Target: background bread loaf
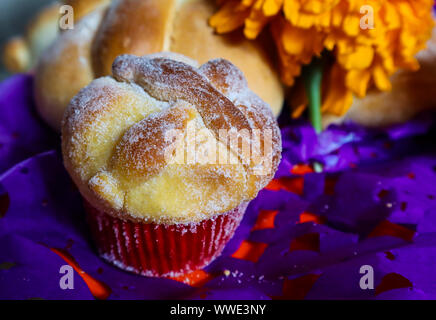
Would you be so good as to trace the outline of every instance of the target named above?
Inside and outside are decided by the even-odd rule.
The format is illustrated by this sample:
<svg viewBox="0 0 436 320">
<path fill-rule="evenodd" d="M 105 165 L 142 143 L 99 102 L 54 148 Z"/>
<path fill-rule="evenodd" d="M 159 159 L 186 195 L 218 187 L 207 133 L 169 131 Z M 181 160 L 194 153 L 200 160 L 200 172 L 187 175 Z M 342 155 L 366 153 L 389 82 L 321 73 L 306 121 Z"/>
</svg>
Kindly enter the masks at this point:
<svg viewBox="0 0 436 320">
<path fill-rule="evenodd" d="M 94 78 L 111 74 L 111 66 L 115 58 L 121 54 L 134 54 L 139 56 L 164 51 L 169 51 L 183 54 L 197 61 L 201 64 L 211 59 L 218 58 L 228 59 L 242 70 L 247 78 L 250 88 L 269 104 L 276 116 L 280 111 L 284 100 L 284 91 L 274 65 L 274 53 L 270 51 L 269 43 L 263 37 L 256 41 L 245 40 L 242 34 L 236 33 L 226 36 L 216 35 L 208 25 L 208 19 L 216 9 L 214 1 L 204 0 L 159 0 L 120 0 L 109 3 L 97 28 L 87 28 L 88 35 L 82 33 L 89 14 L 81 19 L 73 30 L 64 31 L 51 47 L 46 50 L 36 72 L 36 93 L 38 109 L 44 119 L 55 129 L 60 130 L 61 116 L 69 101 L 87 81 L 89 74 Z M 84 72 L 84 75 L 71 75 L 72 72 Z M 83 54 L 72 54 L 71 51 L 81 51 Z M 70 48 L 64 50 L 58 48 Z"/>
</svg>

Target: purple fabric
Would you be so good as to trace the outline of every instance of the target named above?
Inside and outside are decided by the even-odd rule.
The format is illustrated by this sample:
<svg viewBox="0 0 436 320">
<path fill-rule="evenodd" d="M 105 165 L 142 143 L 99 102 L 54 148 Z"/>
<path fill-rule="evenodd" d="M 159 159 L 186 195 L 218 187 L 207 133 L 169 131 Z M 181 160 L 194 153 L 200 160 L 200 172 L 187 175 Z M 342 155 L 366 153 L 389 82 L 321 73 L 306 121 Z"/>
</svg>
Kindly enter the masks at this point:
<svg viewBox="0 0 436 320">
<path fill-rule="evenodd" d="M 51 150 L 58 145 L 58 138 L 51 129 L 46 126 L 38 116 L 34 107 L 32 89 L 33 79 L 29 74 L 10 78 L 1 84 L 0 97 L 0 174 L 17 163 L 40 152 Z"/>
<path fill-rule="evenodd" d="M 58 148 L 59 139 L 37 118 L 31 96 L 32 78 L 21 74 L 0 84 L 0 299 L 95 299 L 89 287 L 75 271 L 74 290 L 61 290 L 59 268 L 67 263 L 50 248 L 58 248 L 71 255 L 85 272 L 110 288 L 109 299 L 258 299 L 285 298 L 334 299 L 436 299 L 436 178 L 435 117 L 430 114 L 393 128 L 371 130 L 352 124 L 331 126 L 318 137 L 307 123 L 300 121 L 288 123 L 282 127 L 284 153 L 276 179 L 304 179 L 303 194 L 282 190 L 262 190 L 249 207 L 241 225 L 221 256 L 204 270 L 211 276 L 202 285 L 192 286 L 175 280 L 146 278 L 125 272 L 100 260 L 89 237 L 80 196 L 64 169 Z M 264 249 L 255 261 L 231 257 L 243 241 L 264 244 Z M 290 172 L 296 164 L 310 164 L 315 161 L 324 164 L 324 173 L 309 173 L 300 178 Z M 252 230 L 262 210 L 277 210 L 273 228 Z M 374 268 L 374 290 L 362 290 L 358 284 L 362 276 L 359 271 L 364 264 Z M 316 223 L 299 221 L 303 211 L 321 219 Z M 316 239 L 315 244 L 306 239 Z"/>
</svg>

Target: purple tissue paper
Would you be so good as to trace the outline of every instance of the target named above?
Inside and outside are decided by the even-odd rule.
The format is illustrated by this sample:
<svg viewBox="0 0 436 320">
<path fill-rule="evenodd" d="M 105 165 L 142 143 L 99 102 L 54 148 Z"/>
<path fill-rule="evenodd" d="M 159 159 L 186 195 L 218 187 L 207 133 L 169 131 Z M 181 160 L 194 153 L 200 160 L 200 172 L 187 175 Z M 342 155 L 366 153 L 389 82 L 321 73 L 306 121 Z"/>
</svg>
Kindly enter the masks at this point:
<svg viewBox="0 0 436 320">
<path fill-rule="evenodd" d="M 80 196 L 63 167 L 59 147 L 59 139 L 37 116 L 32 98 L 32 76 L 19 74 L 0 84 L 0 299 L 301 299 L 436 299 L 436 177 L 435 116 L 430 113 L 403 124 L 384 129 L 369 129 L 350 123 L 331 126 L 318 136 L 305 121 L 287 121 L 282 125 L 283 159 L 273 182 L 252 201 L 239 228 L 221 256 L 206 268 L 176 279 L 143 277 L 123 271 L 105 262 L 98 257 L 89 235 Z M 62 289 L 60 283 L 64 264 L 74 267 L 74 289 Z M 323 173 L 315 173 L 309 167 L 316 161 L 324 165 Z"/>
</svg>

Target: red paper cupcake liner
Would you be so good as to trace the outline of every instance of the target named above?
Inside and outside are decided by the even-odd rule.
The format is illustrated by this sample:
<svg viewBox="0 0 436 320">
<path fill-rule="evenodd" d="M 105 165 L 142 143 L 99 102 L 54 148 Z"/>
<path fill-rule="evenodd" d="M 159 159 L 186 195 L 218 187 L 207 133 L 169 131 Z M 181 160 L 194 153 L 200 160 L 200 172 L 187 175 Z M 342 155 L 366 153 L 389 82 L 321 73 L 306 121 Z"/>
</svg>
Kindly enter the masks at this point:
<svg viewBox="0 0 436 320">
<path fill-rule="evenodd" d="M 233 210 L 191 226 L 181 225 L 169 225 L 134 222 L 117 218 L 96 209 L 85 201 L 85 206 L 92 235 L 98 250 L 102 258 L 124 270 L 151 277 L 168 276 L 173 277 L 199 269 L 207 265 L 220 254 L 232 236 L 241 221 L 247 205 L 243 204 Z"/>
</svg>

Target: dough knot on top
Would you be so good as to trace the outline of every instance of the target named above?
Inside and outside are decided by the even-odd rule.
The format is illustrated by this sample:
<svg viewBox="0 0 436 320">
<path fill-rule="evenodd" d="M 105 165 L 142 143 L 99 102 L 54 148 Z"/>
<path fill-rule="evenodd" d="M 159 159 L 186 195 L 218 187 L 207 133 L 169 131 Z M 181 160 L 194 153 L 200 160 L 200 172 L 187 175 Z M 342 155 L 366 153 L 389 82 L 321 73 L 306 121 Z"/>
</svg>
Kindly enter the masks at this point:
<svg viewBox="0 0 436 320">
<path fill-rule="evenodd" d="M 118 56 L 113 65 L 113 77 L 106 77 L 95 80 L 72 99 L 64 117 L 62 132 L 62 145 L 65 165 L 84 197 L 93 205 L 117 216 L 159 223 L 195 223 L 218 214 L 224 213 L 253 198 L 272 178 L 278 166 L 281 155 L 281 141 L 280 132 L 269 106 L 250 90 L 241 71 L 228 61 L 223 59 L 212 60 L 199 67 L 184 56 L 167 54 L 160 56 L 155 55 L 140 57 L 129 55 Z"/>
</svg>

